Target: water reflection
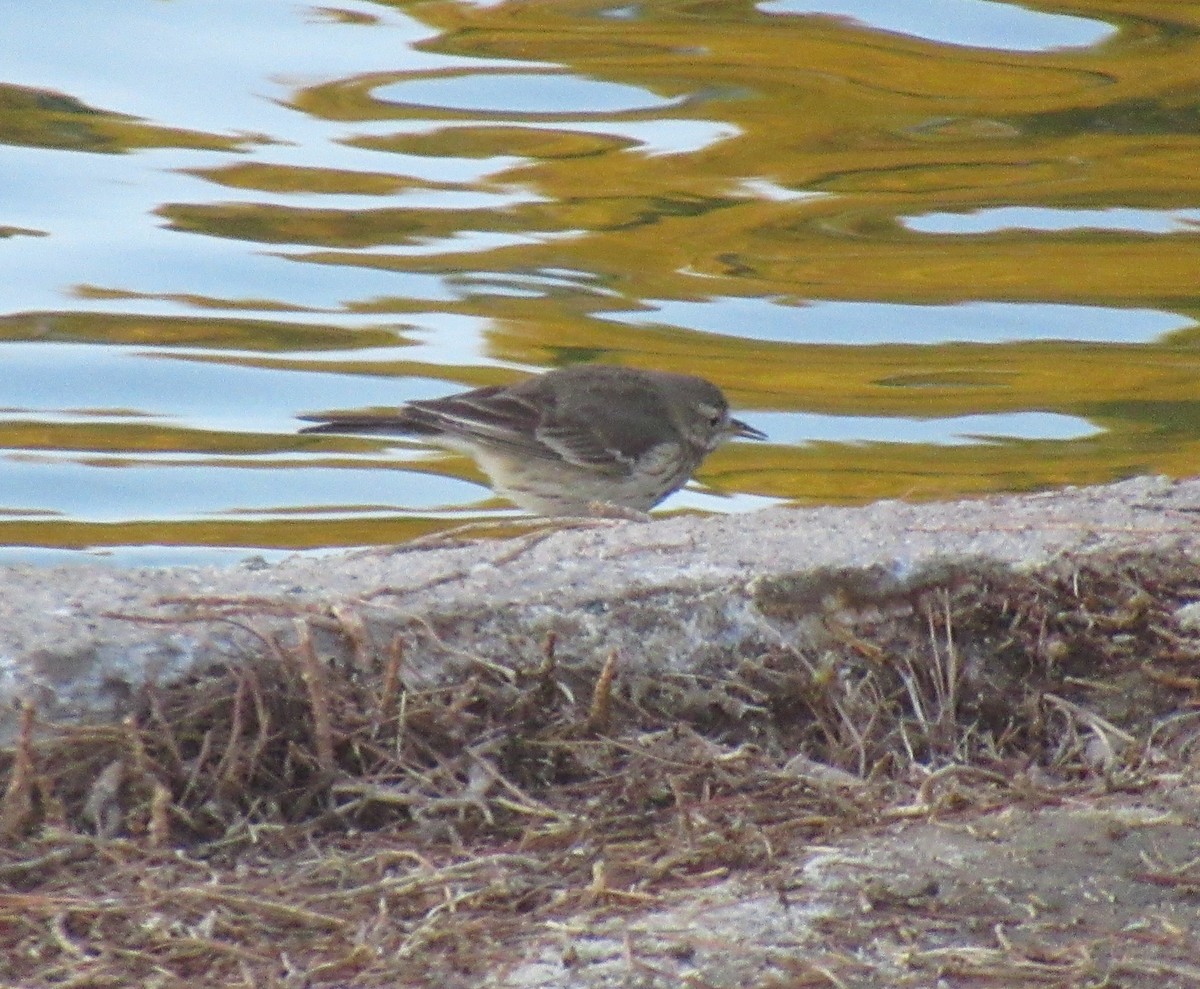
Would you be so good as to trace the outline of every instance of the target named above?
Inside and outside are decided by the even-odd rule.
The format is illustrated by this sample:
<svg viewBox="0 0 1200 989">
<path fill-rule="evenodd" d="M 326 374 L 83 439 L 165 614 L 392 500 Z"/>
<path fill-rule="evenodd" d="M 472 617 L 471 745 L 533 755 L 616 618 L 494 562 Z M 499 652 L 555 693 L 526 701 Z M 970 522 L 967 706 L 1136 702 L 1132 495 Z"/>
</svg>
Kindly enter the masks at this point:
<svg viewBox="0 0 1200 989">
<path fill-rule="evenodd" d="M 1024 207 L 998 207 L 961 214 L 935 213 L 904 219 L 904 225 L 915 232 L 935 234 L 982 234 L 1008 230 L 1066 231 L 1071 230 L 1110 230 L 1157 234 L 1195 233 L 1200 226 L 1200 209 L 1155 210 L 1124 208 L 1090 209 L 1063 209 Z"/>
<path fill-rule="evenodd" d="M 774 442 L 787 444 L 824 443 L 863 444 L 869 443 L 926 444 L 941 446 L 959 446 L 1011 440 L 1066 442 L 1099 435 L 1103 430 L 1082 418 L 1051 413 L 1019 412 L 993 415 L 972 415 L 935 418 L 852 416 L 823 416 L 808 414 L 761 413 L 747 417 L 756 427 L 768 432 Z"/>
<path fill-rule="evenodd" d="M 728 511 L 781 501 L 826 503 L 1086 483 L 1143 471 L 1186 473 L 1200 469 L 1199 173 L 1200 4 L 1021 5 L 973 0 L 893 5 L 855 2 L 608 6 L 499 3 L 396 5 L 354 0 L 335 9 L 266 0 L 137 0 L 124 4 L 12 4 L 0 96 L 0 181 L 6 189 L 0 263 L 0 543 L 46 546 L 308 547 L 403 540 L 468 518 L 511 519 L 466 460 L 377 439 L 297 437 L 297 414 L 398 404 L 586 359 L 707 374 L 773 442 L 721 450 L 670 507 Z"/>
<path fill-rule="evenodd" d="M 83 521 L 118 521 L 129 518 L 166 521 L 225 514 L 245 518 L 290 516 L 301 521 L 317 514 L 321 505 L 338 506 L 324 515 L 333 516 L 354 511 L 425 512 L 475 499 L 480 489 L 461 480 L 424 473 L 417 484 L 411 472 L 391 491 L 387 475 L 375 461 L 354 469 L 341 464 L 316 472 L 304 463 L 273 463 L 263 458 L 254 468 L 204 460 L 193 463 L 173 457 L 144 457 L 135 465 L 121 458 L 90 457 L 82 462 L 59 455 L 0 460 L 0 481 L 5 492 L 0 518 L 50 514 Z M 288 506 L 287 491 L 304 492 L 304 506 Z"/>
<path fill-rule="evenodd" d="M 850 18 L 870 27 L 947 44 L 1028 52 L 1050 51 L 1057 48 L 1084 47 L 1098 44 L 1113 34 L 1115 29 L 1102 21 L 1027 9 L 1011 4 L 986 0 L 927 0 L 919 4 L 882 4 L 875 0 L 768 0 L 757 5 L 765 14 L 816 14 Z"/>
<path fill-rule="evenodd" d="M 1153 341 L 1171 333 L 1198 326 L 1194 320 L 1177 313 L 1145 309 L 1125 309 L 1033 303 L 960 302 L 948 305 L 924 305 L 828 301 L 813 301 L 796 304 L 774 299 L 711 298 L 700 301 L 645 300 L 636 312 L 605 312 L 599 318 L 634 325 L 667 325 L 758 340 L 816 344 L 867 345 L 894 342 L 900 337 L 908 343 L 935 344 L 958 342 L 1000 343 L 1039 340 L 1062 340 L 1133 343 Z"/>
<path fill-rule="evenodd" d="M 509 119 L 530 115 L 564 115 L 660 112 L 685 103 L 684 98 L 666 99 L 637 87 L 572 76 L 565 73 L 528 73 L 491 71 L 485 74 L 463 72 L 424 78 L 410 78 L 377 88 L 374 92 L 376 99 L 419 107 L 500 114 Z"/>
</svg>

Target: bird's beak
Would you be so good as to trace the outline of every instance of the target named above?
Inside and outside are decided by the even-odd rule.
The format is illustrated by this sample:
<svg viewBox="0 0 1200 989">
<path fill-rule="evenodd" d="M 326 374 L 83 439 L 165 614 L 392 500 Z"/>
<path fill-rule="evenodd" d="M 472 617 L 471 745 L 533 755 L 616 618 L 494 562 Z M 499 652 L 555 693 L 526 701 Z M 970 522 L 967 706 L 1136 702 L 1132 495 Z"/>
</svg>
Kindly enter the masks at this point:
<svg viewBox="0 0 1200 989">
<path fill-rule="evenodd" d="M 757 440 L 764 440 L 768 439 L 767 434 L 738 419 L 730 418 L 727 425 L 727 431 L 730 436 L 738 437 Z"/>
</svg>

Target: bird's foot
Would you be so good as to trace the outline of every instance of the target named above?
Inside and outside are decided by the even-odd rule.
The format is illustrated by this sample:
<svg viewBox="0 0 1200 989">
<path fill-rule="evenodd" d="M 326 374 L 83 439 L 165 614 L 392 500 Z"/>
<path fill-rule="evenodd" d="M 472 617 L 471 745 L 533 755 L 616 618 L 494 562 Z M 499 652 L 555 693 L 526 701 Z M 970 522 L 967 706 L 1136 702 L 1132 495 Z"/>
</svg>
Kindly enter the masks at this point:
<svg viewBox="0 0 1200 989">
<path fill-rule="evenodd" d="M 587 517 L 591 518 L 643 522 L 651 521 L 652 517 L 649 513 L 643 512 L 624 506 L 602 501 L 591 501 L 587 507 Z"/>
</svg>

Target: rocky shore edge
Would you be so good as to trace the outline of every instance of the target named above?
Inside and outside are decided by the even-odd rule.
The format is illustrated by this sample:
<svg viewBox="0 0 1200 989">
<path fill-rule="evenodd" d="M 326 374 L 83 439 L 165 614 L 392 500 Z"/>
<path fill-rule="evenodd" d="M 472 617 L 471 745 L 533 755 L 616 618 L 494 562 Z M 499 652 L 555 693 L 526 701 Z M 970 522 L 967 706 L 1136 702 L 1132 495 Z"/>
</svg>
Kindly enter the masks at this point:
<svg viewBox="0 0 1200 989">
<path fill-rule="evenodd" d="M 1181 987 L 1199 979 L 1194 843 L 1200 804 L 1200 481 L 1141 478 L 1104 486 L 934 504 L 776 510 L 726 517 L 673 516 L 646 523 L 585 520 L 496 541 L 453 533 L 414 544 L 216 568 L 7 567 L 0 570 L 0 834 L 0 952 L 16 985 L 40 986 L 78 979 L 274 980 L 308 986 L 443 986 L 762 985 L 1100 984 Z"/>
</svg>

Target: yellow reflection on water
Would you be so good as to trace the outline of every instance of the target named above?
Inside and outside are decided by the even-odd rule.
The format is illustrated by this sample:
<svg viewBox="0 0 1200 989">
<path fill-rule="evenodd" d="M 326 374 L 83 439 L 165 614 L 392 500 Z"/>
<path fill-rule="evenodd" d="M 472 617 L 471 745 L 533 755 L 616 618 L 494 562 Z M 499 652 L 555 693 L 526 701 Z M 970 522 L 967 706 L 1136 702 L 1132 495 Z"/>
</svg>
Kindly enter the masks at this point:
<svg viewBox="0 0 1200 989">
<path fill-rule="evenodd" d="M 14 451 L 60 451 L 68 460 L 115 452 L 244 458 L 263 469 L 306 462 L 316 476 L 350 452 L 377 468 L 396 464 L 386 443 L 296 437 L 286 417 L 338 407 L 395 405 L 440 381 L 444 390 L 508 381 L 538 369 L 590 359 L 703 374 L 722 385 L 738 408 L 754 413 L 922 422 L 976 415 L 1048 414 L 1082 424 L 1066 439 L 1007 433 L 951 440 L 805 437 L 801 429 L 768 445 L 735 444 L 714 454 L 699 477 L 715 490 L 804 503 L 855 503 L 883 497 L 920 498 L 1098 482 L 1145 471 L 1190 475 L 1200 468 L 1200 228 L 1137 229 L 1136 213 L 1200 208 L 1200 3 L 1069 0 L 1021 6 L 1111 24 L 1115 32 L 1096 46 L 1031 52 L 948 45 L 825 17 L 782 16 L 743 2 L 620 5 L 573 0 L 551 4 L 394 4 L 436 33 L 419 44 L 423 59 L 292 87 L 289 108 L 335 130 L 338 162 L 305 161 L 262 142 L 252 156 L 178 169 L 194 178 L 195 197 L 160 200 L 154 213 L 176 237 L 235 243 L 256 258 L 282 258 L 297 286 L 313 274 L 378 275 L 374 290 L 346 291 L 335 306 L 304 302 L 284 278 L 251 301 L 241 292 L 155 292 L 124 284 L 78 286 L 79 297 L 110 308 L 0 317 L 0 341 L 57 341 L 146 350 L 149 359 L 251 374 L 263 406 L 238 427 L 198 406 L 97 421 L 66 415 L 48 425 L 20 404 L 0 424 L 0 443 Z M 28 517 L 35 505 L 0 505 L 0 541 L 63 545 L 154 543 L 294 547 L 398 541 L 488 514 L 487 494 L 434 511 L 406 510 L 404 489 L 382 470 L 374 509 L 347 495 L 345 519 L 313 488 L 281 493 L 279 505 L 312 507 L 310 519 L 214 503 L 212 516 L 164 521 Z M 0 92 L 0 125 L 10 140 L 63 148 L 66 130 L 93 149 L 251 145 L 127 119 L 20 91 Z M 1085 306 L 1129 314 L 1129 333 L 1106 339 L 997 334 L 968 324 L 953 338 L 924 342 L 921 308 L 979 301 Z M 798 314 L 821 299 L 911 305 L 872 345 L 805 339 Z M 779 326 L 731 325 L 614 321 L 667 303 L 729 300 L 772 300 Z M 1056 211 L 1054 228 L 954 227 L 954 219 L 1009 207 Z M 1130 210 L 1130 229 L 1088 227 L 1088 215 L 1115 207 Z M 1171 316 L 1174 331 L 1136 336 L 1135 312 Z M 421 468 L 476 481 L 469 464 L 450 458 Z M 79 409 L 49 386 L 51 409 Z M 938 214 L 937 234 L 909 221 Z"/>
</svg>

